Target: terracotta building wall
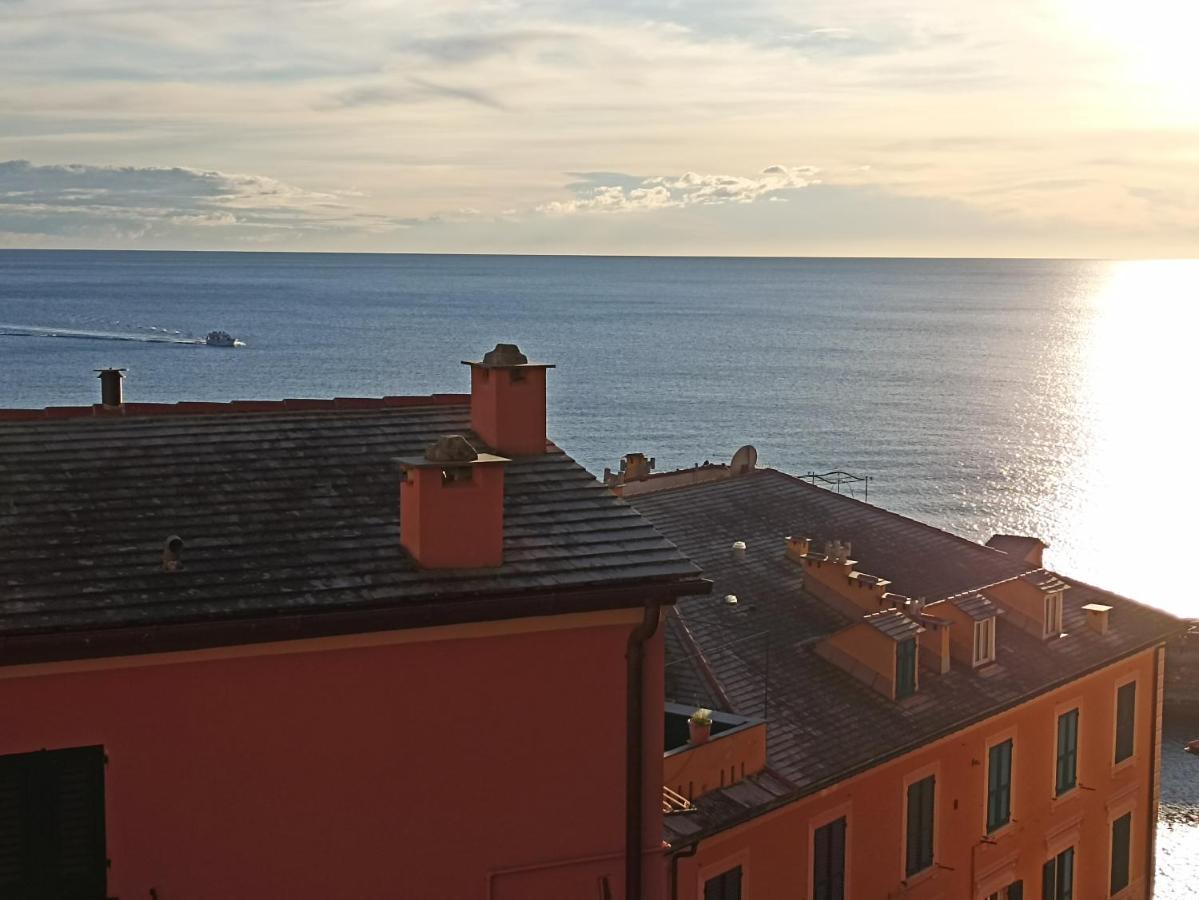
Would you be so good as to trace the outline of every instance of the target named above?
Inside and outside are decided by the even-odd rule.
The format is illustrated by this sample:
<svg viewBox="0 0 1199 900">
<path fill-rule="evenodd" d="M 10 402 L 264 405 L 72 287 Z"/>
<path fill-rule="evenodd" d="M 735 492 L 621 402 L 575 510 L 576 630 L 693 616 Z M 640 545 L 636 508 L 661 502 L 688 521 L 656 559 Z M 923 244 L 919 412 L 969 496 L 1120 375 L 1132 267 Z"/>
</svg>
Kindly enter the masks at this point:
<svg viewBox="0 0 1199 900">
<path fill-rule="evenodd" d="M 1023 879 L 1026 898 L 1041 897 L 1041 864 L 1070 843 L 1076 847 L 1074 898 L 1108 898 L 1111 821 L 1132 810 L 1131 885 L 1116 896 L 1124 900 L 1148 897 L 1147 843 L 1156 819 L 1151 780 L 1157 706 L 1153 697 L 1154 654 L 1150 650 L 839 785 L 703 842 L 694 858 L 680 860 L 678 898 L 703 898 L 702 879 L 739 863 L 744 870 L 744 896 L 756 900 L 794 900 L 811 896 L 811 846 L 814 829 L 836 818 L 847 815 L 847 898 L 981 898 L 1017 878 Z M 933 869 L 904 885 L 904 808 L 907 783 L 936 773 L 935 862 Z M 986 765 L 988 746 L 1014 736 L 1012 823 L 986 841 Z M 1080 708 L 1078 788 L 1055 800 L 1056 714 L 1076 705 Z M 1136 736 L 1133 759 L 1113 767 L 1116 688 L 1130 679 L 1137 679 Z"/>
<path fill-rule="evenodd" d="M 623 896 L 626 647 L 641 610 L 601 615 L 604 625 L 455 639 L 19 677 L 0 669 L 0 754 L 100 744 L 107 752 L 106 791 L 110 897 L 185 900 L 256 898 L 546 898 L 602 896 L 602 878 L 608 877 L 614 899 Z M 661 801 L 661 704 L 649 742 L 650 812 Z M 660 632 L 650 656 L 661 667 Z"/>
</svg>

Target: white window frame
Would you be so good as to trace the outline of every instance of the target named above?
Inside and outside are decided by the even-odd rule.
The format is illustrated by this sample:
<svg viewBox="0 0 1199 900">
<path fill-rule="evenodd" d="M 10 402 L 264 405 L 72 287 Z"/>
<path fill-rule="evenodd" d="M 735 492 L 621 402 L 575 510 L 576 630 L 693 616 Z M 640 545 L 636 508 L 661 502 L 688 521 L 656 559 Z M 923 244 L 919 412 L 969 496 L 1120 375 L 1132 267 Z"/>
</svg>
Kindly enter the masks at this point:
<svg viewBox="0 0 1199 900">
<path fill-rule="evenodd" d="M 973 665 L 977 667 L 994 661 L 996 657 L 996 617 L 992 616 L 975 622 L 974 627 Z"/>
<path fill-rule="evenodd" d="M 1043 633 L 1045 638 L 1056 637 L 1062 633 L 1063 621 L 1063 596 L 1061 590 L 1045 594 L 1044 603 L 1044 612 Z"/>
</svg>

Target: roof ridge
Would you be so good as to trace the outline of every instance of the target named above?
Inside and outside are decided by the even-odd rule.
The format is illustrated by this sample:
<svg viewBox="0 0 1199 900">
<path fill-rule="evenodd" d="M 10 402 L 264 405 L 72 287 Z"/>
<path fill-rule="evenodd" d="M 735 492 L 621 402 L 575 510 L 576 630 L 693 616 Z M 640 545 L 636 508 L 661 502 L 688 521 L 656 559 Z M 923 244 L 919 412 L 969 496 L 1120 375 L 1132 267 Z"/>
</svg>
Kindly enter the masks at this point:
<svg viewBox="0 0 1199 900">
<path fill-rule="evenodd" d="M 450 393 L 437 393 L 426 395 L 387 395 L 380 397 L 291 398 L 274 400 L 188 401 L 172 403 L 126 403 L 117 408 L 109 408 L 102 405 L 45 407 L 41 409 L 0 408 L 0 422 L 56 421 L 86 418 L 115 419 L 152 416 L 202 416 L 218 414 L 370 410 L 432 406 L 453 406 L 470 404 L 470 394 Z"/>
<path fill-rule="evenodd" d="M 764 467 L 756 471 L 762 473 L 768 473 L 788 479 L 810 490 L 823 491 L 830 495 L 841 498 L 847 502 L 858 504 L 893 518 L 897 518 L 951 538 L 958 542 L 990 554 L 996 554 L 1006 559 L 1016 561 L 1011 555 L 987 546 L 982 543 L 923 521 L 854 497 L 833 492 L 803 480 L 802 476 L 797 476 L 772 467 Z M 1038 567 L 1030 567 L 1027 571 L 1036 571 Z"/>
</svg>

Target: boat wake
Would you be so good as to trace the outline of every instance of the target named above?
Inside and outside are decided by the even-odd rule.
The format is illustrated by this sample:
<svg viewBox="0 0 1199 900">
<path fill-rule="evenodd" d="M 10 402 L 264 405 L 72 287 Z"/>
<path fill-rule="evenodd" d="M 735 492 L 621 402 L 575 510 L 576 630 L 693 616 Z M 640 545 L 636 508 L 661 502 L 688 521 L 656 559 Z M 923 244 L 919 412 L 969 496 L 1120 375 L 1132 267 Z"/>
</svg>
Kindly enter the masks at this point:
<svg viewBox="0 0 1199 900">
<path fill-rule="evenodd" d="M 153 333 L 137 334 L 97 330 L 52 328 L 33 326 L 13 325 L 0 323 L 0 337 L 68 338 L 73 339 L 193 345 L 205 345 L 205 339 L 180 336 L 180 332 L 169 332 L 165 329 L 152 329 Z"/>
</svg>

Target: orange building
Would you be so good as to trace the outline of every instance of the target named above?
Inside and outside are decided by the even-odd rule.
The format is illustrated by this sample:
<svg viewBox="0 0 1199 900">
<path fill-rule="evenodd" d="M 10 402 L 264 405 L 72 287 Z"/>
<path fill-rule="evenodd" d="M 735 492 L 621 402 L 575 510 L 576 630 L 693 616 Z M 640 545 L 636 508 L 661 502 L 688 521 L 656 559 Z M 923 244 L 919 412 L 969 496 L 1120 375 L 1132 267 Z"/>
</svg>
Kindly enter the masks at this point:
<svg viewBox="0 0 1199 900">
<path fill-rule="evenodd" d="M 1041 568 L 1040 540 L 998 535 L 986 547 L 769 469 L 742 463 L 651 475 L 648 466 L 627 463 L 611 483 L 715 581 L 712 595 L 681 600 L 668 614 L 667 719 L 666 785 L 690 802 L 666 817 L 672 897 L 690 900 L 823 900 L 903 898 L 962 900 L 1145 898 L 1151 896 L 1157 804 L 1163 645 L 1182 625 L 1163 613 Z M 708 741 L 693 743 L 670 719 L 700 706 L 717 710 Z"/>
<path fill-rule="evenodd" d="M 123 403 L 119 373 L 105 373 L 105 405 L 0 413 L 0 898 L 7 900 L 330 898 L 660 898 L 665 890 L 662 850 L 663 641 L 659 612 L 679 595 L 705 589 L 696 569 L 642 519 L 545 438 L 545 366 L 503 345 L 472 365 L 472 395 L 170 405 Z"/>
</svg>

